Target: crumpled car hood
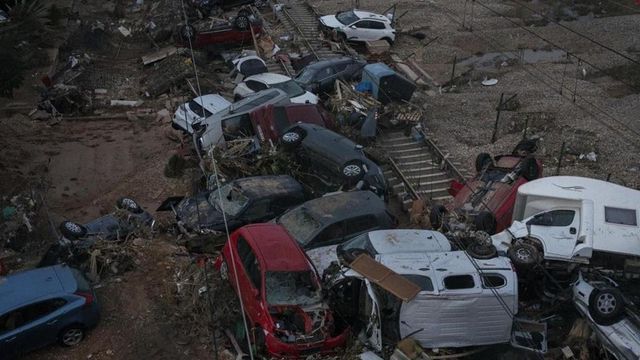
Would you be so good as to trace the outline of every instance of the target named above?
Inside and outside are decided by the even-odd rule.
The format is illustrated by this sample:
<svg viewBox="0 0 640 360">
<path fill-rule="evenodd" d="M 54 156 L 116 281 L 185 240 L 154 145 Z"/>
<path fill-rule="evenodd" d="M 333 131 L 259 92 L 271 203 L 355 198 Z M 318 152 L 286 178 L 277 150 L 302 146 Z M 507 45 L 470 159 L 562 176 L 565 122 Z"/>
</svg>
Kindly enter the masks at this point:
<svg viewBox="0 0 640 360">
<path fill-rule="evenodd" d="M 330 336 L 333 329 L 333 318 L 329 310 L 324 305 L 313 306 L 309 308 L 305 308 L 295 305 L 279 305 L 269 307 L 269 312 L 274 324 L 274 331 L 275 335 L 285 342 L 296 343 L 304 343 L 321 341 Z"/>
<path fill-rule="evenodd" d="M 187 228 L 197 230 L 203 228 L 215 230 L 220 230 L 224 228 L 224 224 L 223 215 L 208 202 L 207 194 L 204 194 L 193 197 L 186 198 L 181 201 L 176 208 L 176 214 L 179 221 L 182 221 Z"/>
</svg>

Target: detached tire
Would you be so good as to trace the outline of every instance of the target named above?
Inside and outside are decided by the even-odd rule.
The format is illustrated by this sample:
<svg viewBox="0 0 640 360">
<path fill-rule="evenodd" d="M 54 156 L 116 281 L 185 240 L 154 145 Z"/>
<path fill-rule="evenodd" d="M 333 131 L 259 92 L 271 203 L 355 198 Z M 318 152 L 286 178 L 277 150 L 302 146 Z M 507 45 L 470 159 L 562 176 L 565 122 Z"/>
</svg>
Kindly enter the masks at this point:
<svg viewBox="0 0 640 360">
<path fill-rule="evenodd" d="M 472 257 L 476 259 L 489 259 L 493 258 L 497 256 L 497 250 L 493 244 L 487 245 L 476 242 L 474 242 L 466 249 L 467 253 Z"/>
<path fill-rule="evenodd" d="M 441 228 L 443 224 L 444 215 L 446 214 L 446 208 L 442 205 L 438 205 L 431 207 L 431 209 L 429 215 L 429 219 L 433 230 L 437 230 Z"/>
<path fill-rule="evenodd" d="M 479 173 L 484 169 L 489 166 L 493 165 L 493 160 L 490 154 L 486 153 L 481 153 L 477 155 L 475 162 L 475 168 L 478 173 Z"/>
<path fill-rule="evenodd" d="M 497 223 L 494 215 L 490 212 L 486 211 L 481 211 L 474 219 L 474 223 L 476 230 L 480 231 L 484 231 L 490 235 L 495 235 L 497 227 Z"/>
<path fill-rule="evenodd" d="M 87 234 L 87 229 L 83 226 L 77 223 L 70 221 L 64 221 L 60 224 L 59 229 L 64 237 L 70 240 L 76 240 L 83 237 Z"/>
<path fill-rule="evenodd" d="M 612 288 L 607 288 L 603 289 L 594 289 L 589 298 L 589 313 L 597 324 L 605 326 L 611 325 L 619 321 L 623 317 L 625 308 L 624 301 L 622 294 L 618 289 Z"/>
<path fill-rule="evenodd" d="M 117 202 L 116 205 L 118 209 L 120 209 L 128 211 L 135 214 L 143 213 L 143 209 L 138 205 L 136 201 L 130 198 L 125 197 L 121 197 Z"/>
<path fill-rule="evenodd" d="M 539 261 L 540 257 L 539 252 L 536 247 L 530 244 L 522 243 L 517 243 L 508 248 L 507 254 L 516 267 L 525 270 L 529 269 L 536 265 Z"/>
</svg>

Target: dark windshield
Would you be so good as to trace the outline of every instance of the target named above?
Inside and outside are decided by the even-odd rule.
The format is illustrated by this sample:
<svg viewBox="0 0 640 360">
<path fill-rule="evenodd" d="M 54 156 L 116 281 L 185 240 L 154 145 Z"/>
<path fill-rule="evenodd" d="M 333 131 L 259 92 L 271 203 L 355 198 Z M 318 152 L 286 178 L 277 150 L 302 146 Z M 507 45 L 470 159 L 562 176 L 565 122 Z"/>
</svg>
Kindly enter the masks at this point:
<svg viewBox="0 0 640 360">
<path fill-rule="evenodd" d="M 351 11 L 349 11 L 341 12 L 336 15 L 336 19 L 341 23 L 345 25 L 349 25 L 359 20 L 358 16 L 356 16 L 352 9 Z"/>
<path fill-rule="evenodd" d="M 317 71 L 316 69 L 306 67 L 296 78 L 296 81 L 300 83 L 307 84 L 311 83 Z"/>
<path fill-rule="evenodd" d="M 298 83 L 293 80 L 289 80 L 284 82 L 273 84 L 272 83 L 271 87 L 276 88 L 282 90 L 289 95 L 290 99 L 291 98 L 303 95 L 305 91 Z"/>
<path fill-rule="evenodd" d="M 374 256 L 378 254 L 374 247 L 372 245 L 369 239 L 368 232 L 363 234 L 359 235 L 339 246 L 339 251 L 342 252 L 348 251 L 354 249 L 359 249 L 366 250 L 370 255 Z"/>
<path fill-rule="evenodd" d="M 206 109 L 202 107 L 198 101 L 193 100 L 191 101 L 190 101 L 188 105 L 190 110 L 196 114 L 202 117 L 208 117 L 214 114 L 211 113 L 211 112 Z"/>
<path fill-rule="evenodd" d="M 321 224 L 315 219 L 303 208 L 298 208 L 283 215 L 277 222 L 283 225 L 292 237 L 302 246 L 306 245 L 311 239 L 315 232 L 321 228 Z"/>
<path fill-rule="evenodd" d="M 291 124 L 288 118 L 287 113 L 285 107 L 279 106 L 273 108 L 274 119 L 274 123 L 276 130 L 279 134 L 283 133 L 285 129 L 287 129 Z"/>
</svg>

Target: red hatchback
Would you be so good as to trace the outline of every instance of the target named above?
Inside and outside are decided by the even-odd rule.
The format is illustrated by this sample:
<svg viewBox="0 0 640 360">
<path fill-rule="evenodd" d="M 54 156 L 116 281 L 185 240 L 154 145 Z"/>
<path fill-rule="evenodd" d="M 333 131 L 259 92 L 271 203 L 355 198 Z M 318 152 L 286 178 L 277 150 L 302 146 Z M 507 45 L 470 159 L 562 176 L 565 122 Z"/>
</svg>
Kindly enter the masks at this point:
<svg viewBox="0 0 640 360">
<path fill-rule="evenodd" d="M 223 279 L 228 279 L 243 302 L 253 344 L 258 351 L 277 358 L 285 357 L 290 358 L 305 357 L 312 354 L 323 354 L 335 352 L 336 347 L 344 346 L 350 329 L 346 326 L 337 326 L 332 313 L 323 298 L 319 279 L 315 270 L 304 252 L 282 226 L 272 223 L 247 225 L 234 232 L 224 247 L 216 263 Z"/>
</svg>

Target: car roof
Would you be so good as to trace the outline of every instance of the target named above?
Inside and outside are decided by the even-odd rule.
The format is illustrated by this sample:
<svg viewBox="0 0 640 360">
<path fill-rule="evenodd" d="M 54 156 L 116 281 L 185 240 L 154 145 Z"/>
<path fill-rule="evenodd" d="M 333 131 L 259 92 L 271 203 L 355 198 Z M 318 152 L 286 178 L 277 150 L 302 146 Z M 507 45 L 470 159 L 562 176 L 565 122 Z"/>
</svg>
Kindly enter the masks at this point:
<svg viewBox="0 0 640 360">
<path fill-rule="evenodd" d="M 307 201 L 298 207 L 303 208 L 317 221 L 325 222 L 325 220 L 329 220 L 333 222 L 362 215 L 375 214 L 386 212 L 386 207 L 384 201 L 371 191 L 366 190 L 352 191 L 328 195 Z"/>
<path fill-rule="evenodd" d="M 65 265 L 56 265 L 54 266 L 32 269 L 14 273 L 5 277 L 0 277 L 0 314 L 16 308 L 57 294 L 74 292 L 77 287 L 76 281 L 69 267 Z"/>
<path fill-rule="evenodd" d="M 262 73 L 260 74 L 253 75 L 244 79 L 244 83 L 250 80 L 253 80 L 268 84 L 274 84 L 284 82 L 292 79 L 287 76 L 281 74 L 271 73 Z"/>
<path fill-rule="evenodd" d="M 320 150 L 325 154 L 332 155 L 326 157 L 338 161 L 340 165 L 352 159 L 367 160 L 362 151 L 355 148 L 357 144 L 348 138 L 340 134 L 315 124 L 305 123 L 299 123 L 292 126 L 305 130 L 307 134 L 302 142 L 303 146 L 315 149 Z"/>
<path fill-rule="evenodd" d="M 290 193 L 302 194 L 303 190 L 302 185 L 290 176 L 288 175 L 267 175 L 265 176 L 260 176 L 241 178 L 233 181 L 234 185 L 241 187 L 243 193 L 253 198 L 260 198 L 270 196 L 292 194 Z"/>
<path fill-rule="evenodd" d="M 226 99 L 218 94 L 208 94 L 197 97 L 192 100 L 199 104 L 203 104 L 207 110 L 215 110 L 211 112 L 216 112 L 221 110 L 231 105 L 231 102 Z"/>
<path fill-rule="evenodd" d="M 359 17 L 361 19 L 368 19 L 379 20 L 388 23 L 392 22 L 386 16 L 366 11 L 359 10 L 357 9 L 352 10 L 354 11 L 355 15 Z"/>
<path fill-rule="evenodd" d="M 307 68 L 314 69 L 332 65 L 345 62 L 356 62 L 359 60 L 349 57 L 340 57 L 336 58 L 333 58 L 317 61 L 311 64 L 307 65 Z"/>
<path fill-rule="evenodd" d="M 378 230 L 369 232 L 368 237 L 371 244 L 379 254 L 386 254 L 402 252 L 431 251 L 435 251 L 442 252 L 451 251 L 451 245 L 448 239 L 440 232 L 431 230 L 413 229 L 393 229 L 391 230 Z"/>
<path fill-rule="evenodd" d="M 506 257 L 500 256 L 489 259 L 473 259 L 463 251 L 451 251 L 447 252 L 424 252 L 381 254 L 375 257 L 380 263 L 399 274 L 411 274 L 428 276 L 435 280 L 439 280 L 451 275 L 473 274 L 478 272 L 471 259 L 475 260 L 478 267 L 485 273 L 491 272 L 491 270 L 514 273 L 510 260 Z"/>
<path fill-rule="evenodd" d="M 260 257 L 260 262 L 264 267 L 263 271 L 314 271 L 305 254 L 298 244 L 284 228 L 283 226 L 273 223 L 256 224 L 246 225 L 240 229 L 240 233 L 245 233 L 245 238 L 250 245 L 257 253 L 256 255 Z"/>
<path fill-rule="evenodd" d="M 224 110 L 214 114 L 211 118 L 219 121 L 231 115 L 237 115 L 250 112 L 266 104 L 270 104 L 279 103 L 283 101 L 288 102 L 290 97 L 282 90 L 274 88 L 270 88 L 253 93 L 246 97 L 236 102 L 232 103 L 229 107 Z M 275 92 L 278 94 L 266 101 L 260 102 L 262 103 L 247 110 L 238 111 L 239 108 L 254 101 L 259 98 L 263 97 L 271 92 Z"/>
</svg>

